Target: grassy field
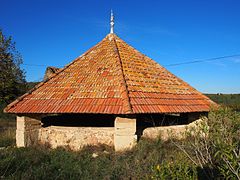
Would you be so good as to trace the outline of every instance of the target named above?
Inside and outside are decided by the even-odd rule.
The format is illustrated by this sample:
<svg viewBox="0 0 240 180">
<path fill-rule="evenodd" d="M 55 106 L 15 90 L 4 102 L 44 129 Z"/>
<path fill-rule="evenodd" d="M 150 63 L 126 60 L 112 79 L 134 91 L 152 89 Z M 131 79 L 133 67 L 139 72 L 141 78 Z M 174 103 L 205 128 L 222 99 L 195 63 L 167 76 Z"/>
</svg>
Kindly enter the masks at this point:
<svg viewBox="0 0 240 180">
<path fill-rule="evenodd" d="M 63 148 L 52 149 L 42 146 L 27 148 L 14 148 L 14 133 L 10 131 L 6 131 L 3 137 L 1 133 L 1 144 L 9 147 L 0 149 L 0 178 L 5 179 L 214 179 L 218 178 L 238 179 L 240 174 L 240 159 L 239 155 L 240 149 L 240 138 L 239 134 L 240 124 L 240 116 L 237 112 L 227 109 L 223 109 L 218 111 L 210 113 L 207 126 L 204 124 L 200 124 L 200 130 L 195 131 L 196 136 L 193 136 L 191 130 L 186 134 L 186 140 L 178 141 L 173 138 L 167 142 L 161 140 L 161 137 L 155 140 L 141 139 L 136 147 L 130 151 L 122 153 L 115 153 L 111 147 L 102 146 L 98 147 L 86 147 L 82 150 L 77 152 L 73 152 Z M 208 131 L 208 136 L 205 135 Z"/>
<path fill-rule="evenodd" d="M 101 146 L 97 147 L 86 147 L 82 150 L 77 152 L 73 152 L 63 148 L 51 149 L 41 145 L 29 148 L 15 148 L 15 133 L 16 125 L 14 116 L 4 114 L 0 113 L 0 179 L 98 179 L 205 179 L 240 179 L 240 113 L 239 113 L 228 108 L 224 108 L 214 112 L 210 112 L 207 124 L 200 124 L 200 130 L 194 132 L 197 136 L 193 136 L 191 130 L 186 135 L 186 140 L 178 141 L 173 138 L 167 142 L 161 140 L 161 136 L 157 140 L 141 139 L 135 148 L 130 151 L 122 153 L 118 153 L 114 152 L 112 147 Z M 230 105 L 239 103 L 238 95 L 234 96 L 228 95 L 208 95 L 214 100 L 219 103 Z"/>
<path fill-rule="evenodd" d="M 15 116 L 3 113 L 2 114 L 2 110 L 4 106 L 3 104 L 0 104 L 0 112 L 1 110 L 0 117 L 0 147 L 3 147 L 15 145 L 15 137 L 16 125 Z"/>
<path fill-rule="evenodd" d="M 0 175 L 2 178 L 27 179 L 129 179 L 130 177 L 134 179 L 154 179 L 160 174 L 159 171 L 169 177 L 179 176 L 187 178 L 196 178 L 198 173 L 195 166 L 188 160 L 184 158 L 180 151 L 170 143 L 164 143 L 159 140 L 157 141 L 152 141 L 142 140 L 134 150 L 123 153 L 115 153 L 108 147 L 87 147 L 81 151 L 77 152 L 72 152 L 62 148 L 51 150 L 44 147 L 32 148 L 23 148 L 17 149 L 11 147 L 0 151 L 0 155 L 1 159 L 0 164 Z M 93 157 L 93 154 L 97 154 L 97 157 Z M 178 160 L 174 160 L 176 156 Z M 184 169 L 184 173 L 180 171 Z"/>
<path fill-rule="evenodd" d="M 240 111 L 240 94 L 204 94 L 206 95 L 215 102 L 222 105 L 227 107 L 231 107 L 234 110 Z"/>
</svg>

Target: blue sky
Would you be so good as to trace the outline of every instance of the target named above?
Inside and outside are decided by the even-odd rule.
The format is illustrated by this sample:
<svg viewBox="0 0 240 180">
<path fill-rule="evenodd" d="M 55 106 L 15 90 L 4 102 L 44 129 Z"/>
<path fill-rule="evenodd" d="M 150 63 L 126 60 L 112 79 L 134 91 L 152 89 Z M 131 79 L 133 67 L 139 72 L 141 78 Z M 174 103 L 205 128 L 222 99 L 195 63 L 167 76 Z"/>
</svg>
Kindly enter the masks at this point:
<svg viewBox="0 0 240 180">
<path fill-rule="evenodd" d="M 204 0 L 198 1 L 188 0 L 170 0 L 166 1 L 138 0 L 123 0 L 119 1 L 101 0 L 87 0 L 89 1 L 74 0 L 1 0 L 1 8 L 0 27 L 6 35 L 11 35 L 16 42 L 16 46 L 18 50 L 22 55 L 25 64 L 36 64 L 59 67 L 66 65 L 105 37 L 109 32 L 110 9 L 113 9 L 115 17 L 115 33 L 125 41 L 160 64 L 165 66 L 170 71 L 181 78 L 200 91 L 206 93 L 240 93 L 240 57 L 229 58 L 215 61 L 176 66 L 166 66 L 169 64 L 235 54 L 240 54 L 240 0 Z M 26 77 L 28 81 L 38 81 L 42 79 L 46 67 L 42 66 L 30 66 L 22 65 L 26 72 Z"/>
</svg>

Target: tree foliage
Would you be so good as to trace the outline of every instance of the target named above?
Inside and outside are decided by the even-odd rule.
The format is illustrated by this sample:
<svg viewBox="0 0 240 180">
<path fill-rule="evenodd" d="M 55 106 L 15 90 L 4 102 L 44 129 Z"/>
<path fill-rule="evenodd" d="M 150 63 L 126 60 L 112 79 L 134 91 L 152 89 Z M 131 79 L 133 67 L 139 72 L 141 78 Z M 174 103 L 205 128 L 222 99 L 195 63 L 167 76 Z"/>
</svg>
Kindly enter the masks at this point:
<svg viewBox="0 0 240 180">
<path fill-rule="evenodd" d="M 234 110 L 239 111 L 240 111 L 240 94 L 223 94 L 217 93 L 219 94 L 204 94 L 207 96 L 212 100 L 217 103 L 222 105 L 226 107 L 229 107 Z"/>
<path fill-rule="evenodd" d="M 17 97 L 22 94 L 26 91 L 26 85 L 25 74 L 23 70 L 20 67 L 23 61 L 21 56 L 19 52 L 16 50 L 15 46 L 15 42 L 12 41 L 12 37 L 7 37 L 3 34 L 1 28 L 0 30 L 0 103 L 9 103 L 15 99 Z"/>
</svg>

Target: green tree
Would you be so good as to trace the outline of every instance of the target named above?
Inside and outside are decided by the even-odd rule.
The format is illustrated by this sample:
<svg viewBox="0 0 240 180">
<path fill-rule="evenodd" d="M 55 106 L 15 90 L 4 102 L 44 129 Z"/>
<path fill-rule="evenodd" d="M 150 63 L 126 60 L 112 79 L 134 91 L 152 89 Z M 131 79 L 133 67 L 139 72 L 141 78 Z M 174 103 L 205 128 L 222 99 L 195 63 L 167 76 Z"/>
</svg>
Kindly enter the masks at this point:
<svg viewBox="0 0 240 180">
<path fill-rule="evenodd" d="M 5 103 L 3 104 L 9 103 L 15 99 L 26 91 L 26 86 L 25 73 L 20 67 L 23 61 L 21 56 L 19 52 L 16 50 L 15 46 L 15 42 L 12 41 L 12 37 L 7 37 L 3 34 L 1 28 L 0 31 L 0 103 Z"/>
</svg>

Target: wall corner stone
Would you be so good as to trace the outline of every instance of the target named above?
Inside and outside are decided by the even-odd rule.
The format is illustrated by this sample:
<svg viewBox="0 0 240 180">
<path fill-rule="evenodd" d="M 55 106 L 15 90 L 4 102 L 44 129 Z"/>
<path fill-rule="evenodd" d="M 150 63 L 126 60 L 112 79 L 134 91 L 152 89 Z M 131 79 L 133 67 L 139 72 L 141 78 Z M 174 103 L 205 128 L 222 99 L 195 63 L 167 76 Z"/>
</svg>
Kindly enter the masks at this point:
<svg viewBox="0 0 240 180">
<path fill-rule="evenodd" d="M 136 117 L 132 116 L 120 116 L 116 117 L 114 125 L 115 130 L 114 137 L 114 147 L 116 151 L 121 151 L 128 150 L 135 146 L 137 142 L 136 127 Z"/>
<path fill-rule="evenodd" d="M 21 116 L 17 116 L 16 121 L 17 121 L 16 138 L 16 146 L 19 147 L 27 147 L 35 144 L 38 143 L 38 138 L 39 130 L 41 127 L 41 122 L 38 117 L 32 118 L 34 117 Z"/>
</svg>

